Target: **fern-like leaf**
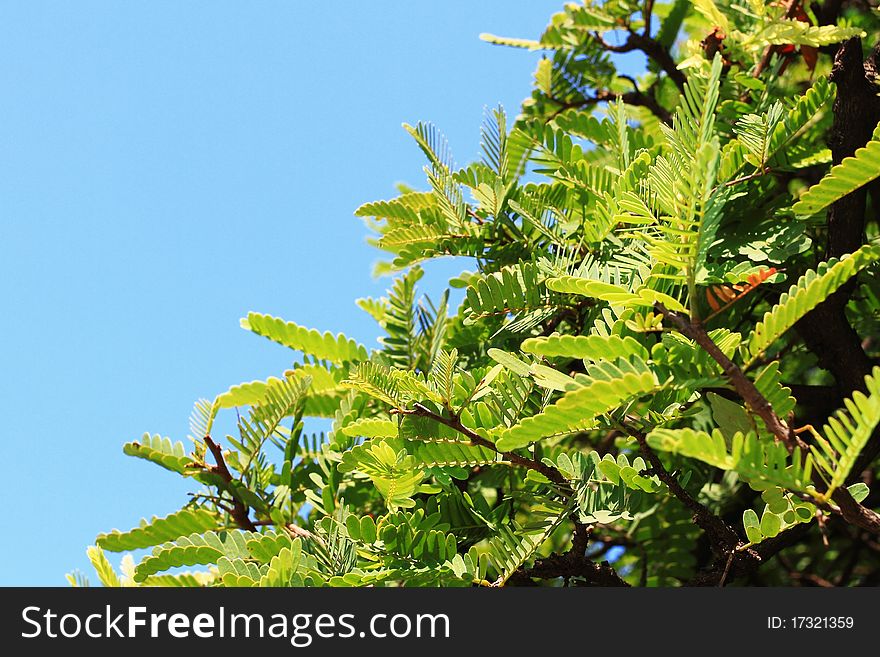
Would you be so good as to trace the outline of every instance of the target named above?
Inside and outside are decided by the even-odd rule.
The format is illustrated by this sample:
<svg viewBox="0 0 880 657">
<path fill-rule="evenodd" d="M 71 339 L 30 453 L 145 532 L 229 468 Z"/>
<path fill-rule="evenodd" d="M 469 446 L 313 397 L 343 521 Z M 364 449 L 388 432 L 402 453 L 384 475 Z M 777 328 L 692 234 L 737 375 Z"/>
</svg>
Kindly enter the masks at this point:
<svg viewBox="0 0 880 657">
<path fill-rule="evenodd" d="M 247 548 L 245 534 L 239 531 L 228 531 L 216 532 L 210 531 L 202 533 L 185 534 L 154 548 L 151 554 L 145 557 L 135 569 L 134 578 L 135 582 L 143 582 L 149 577 L 166 570 L 177 567 L 212 564 L 218 563 L 221 558 L 231 558 L 236 559 L 251 558 Z"/>
<path fill-rule="evenodd" d="M 562 357 L 586 359 L 593 361 L 605 360 L 616 361 L 621 358 L 628 358 L 635 356 L 645 359 L 649 358 L 648 350 L 632 337 L 622 337 L 615 335 L 604 336 L 598 335 L 582 336 L 560 335 L 553 335 L 546 337 L 539 337 L 526 339 L 521 346 L 522 351 L 546 357 Z"/>
<path fill-rule="evenodd" d="M 832 493 L 846 482 L 856 461 L 873 434 L 874 429 L 880 422 L 880 367 L 875 367 L 869 376 L 864 377 L 868 396 L 859 391 L 855 391 L 851 399 L 845 399 L 845 409 L 838 410 L 834 415 L 830 417 L 822 432 L 824 438 L 817 437 L 818 446 L 812 446 L 812 451 L 817 463 L 829 478 L 828 489 L 824 496 L 830 497 Z"/>
<path fill-rule="evenodd" d="M 554 291 L 581 295 L 606 301 L 612 306 L 633 307 L 652 307 L 658 302 L 662 302 L 668 309 L 684 312 L 688 310 L 677 300 L 669 295 L 647 287 L 643 287 L 634 292 L 623 286 L 602 281 L 572 276 L 549 278 L 546 282 L 548 288 Z"/>
<path fill-rule="evenodd" d="M 845 196 L 880 176 L 880 140 L 874 139 L 863 147 L 856 150 L 854 156 L 845 158 L 841 163 L 833 167 L 829 173 L 817 184 L 809 188 L 792 208 L 795 213 L 804 216 L 814 215 Z"/>
<path fill-rule="evenodd" d="M 336 363 L 360 361 L 366 360 L 368 355 L 365 347 L 341 334 L 335 336 L 328 331 L 322 334 L 316 330 L 305 328 L 294 323 L 260 313 L 250 312 L 247 317 L 241 320 L 241 327 L 295 350 L 301 351 L 318 359 L 330 361 Z"/>
<path fill-rule="evenodd" d="M 179 441 L 173 442 L 167 437 L 145 433 L 140 441 L 126 443 L 123 447 L 123 452 L 127 455 L 147 460 L 157 464 L 166 469 L 179 474 L 185 474 L 188 467 L 194 464 L 193 459 L 187 455 L 183 443 Z"/>
<path fill-rule="evenodd" d="M 523 419 L 520 423 L 506 430 L 497 442 L 498 449 L 505 451 L 522 447 L 543 438 L 590 428 L 597 417 L 618 407 L 633 397 L 647 393 L 655 389 L 658 385 L 657 379 L 652 372 L 646 371 L 641 373 L 627 372 L 612 380 L 595 380 L 580 388 L 568 392 L 558 401 L 537 415 Z"/>
<path fill-rule="evenodd" d="M 96 546 L 90 546 L 87 550 L 87 555 L 102 585 L 106 587 L 121 587 L 122 584 L 118 576 L 101 548 Z"/>
<path fill-rule="evenodd" d="M 156 545 L 192 533 L 219 528 L 224 524 L 221 516 L 207 508 L 186 508 L 165 517 L 155 517 L 150 521 L 142 520 L 140 526 L 126 532 L 114 531 L 99 535 L 96 540 L 98 547 L 114 552 L 140 549 Z"/>
<path fill-rule="evenodd" d="M 813 460 L 810 454 L 803 456 L 799 447 L 790 456 L 784 444 L 770 440 L 761 439 L 753 432 L 735 434 L 729 447 L 723 433 L 717 429 L 709 433 L 688 428 L 678 429 L 656 428 L 647 436 L 648 443 L 657 450 L 675 453 L 698 460 L 723 470 L 734 470 L 750 483 L 763 486 L 778 486 L 793 491 L 808 491 L 812 485 L 811 478 Z"/>
<path fill-rule="evenodd" d="M 833 258 L 820 264 L 816 270 L 809 270 L 784 294 L 780 298 L 778 303 L 764 315 L 762 321 L 757 324 L 751 335 L 748 348 L 750 355 L 745 365 L 750 365 L 759 358 L 761 354 L 801 318 L 826 299 L 855 274 L 880 258 L 880 245 L 869 244 L 862 247 L 857 251 L 838 260 Z"/>
</svg>

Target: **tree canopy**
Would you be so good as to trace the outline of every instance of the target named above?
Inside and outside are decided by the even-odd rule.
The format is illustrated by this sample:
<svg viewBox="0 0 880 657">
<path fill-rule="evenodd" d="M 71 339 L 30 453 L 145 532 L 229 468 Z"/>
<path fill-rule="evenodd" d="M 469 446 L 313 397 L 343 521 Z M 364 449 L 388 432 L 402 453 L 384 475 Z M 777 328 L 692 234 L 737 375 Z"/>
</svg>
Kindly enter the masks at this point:
<svg viewBox="0 0 880 657">
<path fill-rule="evenodd" d="M 252 311 L 241 327 L 296 351 L 295 363 L 272 379 L 242 383 L 194 406 L 188 445 L 152 434 L 124 445 L 124 452 L 192 480 L 193 494 L 175 514 L 100 535 L 88 553 L 102 584 L 165 586 L 507 586 L 851 585 L 880 583 L 880 490 L 876 482 L 880 449 L 880 237 L 880 123 L 878 15 L 866 2 L 592 0 L 563 6 L 536 39 L 482 35 L 490 44 L 541 51 L 530 94 L 515 119 L 500 107 L 486 112 L 479 160 L 460 168 L 440 131 L 428 122 L 404 126 L 425 156 L 426 185 L 357 208 L 386 259 L 377 272 L 392 277 L 386 297 L 357 299 L 357 306 L 376 320 L 380 347 L 372 350 L 346 337 Z M 448 282 L 465 293 L 460 307 L 420 295 L 421 262 L 463 255 L 471 267 Z M 105 552 L 151 551 L 116 573 Z M 236 435 L 215 435 L 218 414 L 237 414 Z M 309 417 L 330 418 L 328 435 L 306 432 Z"/>
</svg>

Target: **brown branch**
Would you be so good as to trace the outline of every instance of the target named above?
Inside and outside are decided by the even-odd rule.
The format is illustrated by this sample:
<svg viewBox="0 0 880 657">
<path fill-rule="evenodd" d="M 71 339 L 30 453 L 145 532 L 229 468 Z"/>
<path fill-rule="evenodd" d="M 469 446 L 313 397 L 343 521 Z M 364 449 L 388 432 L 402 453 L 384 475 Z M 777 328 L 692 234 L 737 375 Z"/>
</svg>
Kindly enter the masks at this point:
<svg viewBox="0 0 880 657">
<path fill-rule="evenodd" d="M 622 579 L 613 567 L 606 560 L 598 563 L 587 557 L 585 553 L 590 541 L 590 530 L 584 525 L 575 521 L 571 549 L 563 554 L 553 554 L 544 558 L 537 559 L 532 567 L 518 569 L 508 580 L 508 584 L 530 585 L 532 578 L 543 579 L 553 579 L 561 577 L 567 580 L 572 577 L 583 578 L 587 584 L 606 587 L 630 587 L 628 583 Z"/>
<path fill-rule="evenodd" d="M 762 58 L 756 68 L 752 73 L 752 77 L 758 78 L 771 61 L 773 53 L 778 51 L 781 46 L 775 45 L 768 45 L 764 52 Z M 789 0 L 785 13 L 783 14 L 783 18 L 789 19 L 794 17 L 800 3 L 800 0 Z"/>
<path fill-rule="evenodd" d="M 767 539 L 747 550 L 737 551 L 732 561 L 729 555 L 718 555 L 710 566 L 696 574 L 686 585 L 691 586 L 718 586 L 720 582 L 749 576 L 778 553 L 801 540 L 811 530 L 812 524 L 798 524 L 772 538 Z"/>
<path fill-rule="evenodd" d="M 788 426 L 776 414 L 771 405 L 739 367 L 730 360 L 714 342 L 700 324 L 694 324 L 684 316 L 669 310 L 659 301 L 653 308 L 660 313 L 685 336 L 692 340 L 701 347 L 721 366 L 724 373 L 736 391 L 754 413 L 760 417 L 771 434 L 792 450 L 796 446 L 807 447 L 804 443 L 792 433 Z"/>
<path fill-rule="evenodd" d="M 768 401 L 745 375 L 742 370 L 727 357 L 708 335 L 702 325 L 693 323 L 685 317 L 667 309 L 659 302 L 653 307 L 673 324 L 682 334 L 691 339 L 704 349 L 722 368 L 723 372 L 747 406 L 761 418 L 768 430 L 778 440 L 784 444 L 790 453 L 797 447 L 801 449 L 802 455 L 808 453 L 809 448 L 777 415 Z M 831 498 L 837 505 L 836 510 L 850 523 L 875 533 L 880 533 L 880 515 L 856 502 L 846 487 L 834 490 Z M 817 472 L 814 476 L 814 482 L 819 485 L 823 484 Z"/>
<path fill-rule="evenodd" d="M 654 0 L 646 0 L 644 9 L 642 13 L 644 22 L 643 36 L 650 39 L 650 33 L 652 16 L 654 5 Z"/>
<path fill-rule="evenodd" d="M 739 538 L 734 530 L 725 523 L 723 519 L 713 513 L 704 505 L 691 496 L 665 467 L 656 453 L 648 444 L 646 434 L 630 426 L 625 426 L 626 432 L 636 439 L 643 455 L 651 466 L 650 474 L 655 474 L 669 488 L 670 492 L 692 512 L 694 522 L 705 531 L 716 552 L 723 553 L 729 553 L 740 544 Z"/>
<path fill-rule="evenodd" d="M 605 50 L 615 53 L 625 53 L 639 50 L 656 63 L 682 91 L 687 80 L 685 74 L 677 68 L 675 61 L 666 47 L 658 41 L 646 35 L 630 31 L 628 38 L 622 45 L 616 46 L 605 41 L 597 34 L 592 35 Z"/>
<path fill-rule="evenodd" d="M 485 439 L 478 434 L 464 426 L 458 417 L 447 418 L 434 412 L 417 402 L 412 410 L 397 411 L 398 413 L 428 417 L 457 431 L 469 439 L 472 445 L 486 447 L 498 453 L 506 460 L 513 464 L 538 472 L 557 485 L 570 492 L 570 486 L 568 481 L 559 470 L 554 467 L 519 455 L 513 452 L 500 452 L 491 441 Z"/>
<path fill-rule="evenodd" d="M 763 167 L 754 173 L 753 173 L 722 183 L 723 187 L 735 186 L 735 185 L 744 183 L 764 176 L 771 172 L 771 169 L 767 167 Z"/>
<path fill-rule="evenodd" d="M 801 572 L 781 554 L 778 558 L 780 563 L 788 572 L 789 577 L 793 580 L 799 582 L 801 586 L 805 583 L 811 586 L 816 586 L 826 588 L 835 588 L 835 584 L 820 576 L 813 573 L 805 572 Z"/>
<path fill-rule="evenodd" d="M 630 587 L 628 583 L 620 577 L 611 565 L 606 561 L 596 563 L 584 557 L 577 559 L 570 557 L 571 553 L 561 554 L 555 554 L 548 557 L 536 560 L 535 564 L 530 568 L 517 571 L 514 583 L 519 583 L 526 578 L 553 579 L 560 577 L 567 578 L 575 577 L 583 578 L 588 584 L 605 587 Z"/>
<path fill-rule="evenodd" d="M 560 106 L 550 115 L 550 119 L 554 118 L 567 109 L 584 109 L 602 103 L 620 100 L 629 105 L 645 107 L 662 122 L 668 125 L 672 124 L 672 115 L 656 99 L 653 95 L 637 89 L 632 92 L 618 93 L 607 90 L 598 90 L 594 96 L 584 98 L 574 101 L 564 101 L 550 96 L 548 100 Z"/>
<path fill-rule="evenodd" d="M 232 508 L 228 510 L 231 516 L 238 526 L 242 529 L 250 531 L 256 531 L 256 527 L 249 517 L 249 507 L 236 497 L 230 485 L 233 479 L 224 459 L 222 448 L 212 440 L 209 435 L 204 438 L 206 445 L 211 452 L 216 462 L 215 466 L 206 466 L 209 471 L 219 476 L 221 480 L 225 483 L 229 492 L 232 497 Z"/>
</svg>

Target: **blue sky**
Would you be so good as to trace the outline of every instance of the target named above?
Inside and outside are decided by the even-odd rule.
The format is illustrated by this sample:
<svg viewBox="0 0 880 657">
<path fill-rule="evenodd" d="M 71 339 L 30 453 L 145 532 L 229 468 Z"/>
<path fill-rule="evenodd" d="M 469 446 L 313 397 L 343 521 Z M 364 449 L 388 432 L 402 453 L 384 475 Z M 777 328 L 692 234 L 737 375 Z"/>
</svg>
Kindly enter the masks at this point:
<svg viewBox="0 0 880 657">
<path fill-rule="evenodd" d="M 430 119 L 447 134 L 459 164 L 477 156 L 483 108 L 502 102 L 513 116 L 526 95 L 538 54 L 486 45 L 477 38 L 480 31 L 535 38 L 562 1 L 410 2 L 32 2 L 0 2 L 0 294 L 5 314 L 0 333 L 0 453 L 4 467 L 4 539 L 0 544 L 0 585 L 65 585 L 64 573 L 76 568 L 90 572 L 84 550 L 101 531 L 134 527 L 143 516 L 170 514 L 184 503 L 190 484 L 148 463 L 123 456 L 120 446 L 147 431 L 185 440 L 193 400 L 214 395 L 239 382 L 280 374 L 291 362 L 293 353 L 238 328 L 249 309 L 274 314 L 314 328 L 339 330 L 373 347 L 378 329 L 353 299 L 383 293 L 390 280 L 370 278 L 379 253 L 364 243 L 367 231 L 352 213 L 362 202 L 394 196 L 395 181 L 423 186 L 422 156 L 400 125 Z M 460 264 L 430 267 L 427 288 L 436 292 Z"/>
</svg>

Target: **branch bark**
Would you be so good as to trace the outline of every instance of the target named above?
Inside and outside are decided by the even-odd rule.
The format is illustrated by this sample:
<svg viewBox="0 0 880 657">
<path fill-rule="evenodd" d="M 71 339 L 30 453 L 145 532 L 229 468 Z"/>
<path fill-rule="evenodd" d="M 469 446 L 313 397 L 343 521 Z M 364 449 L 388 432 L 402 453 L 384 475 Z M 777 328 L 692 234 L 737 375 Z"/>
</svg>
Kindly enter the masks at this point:
<svg viewBox="0 0 880 657">
<path fill-rule="evenodd" d="M 407 414 L 416 415 L 430 418 L 455 430 L 468 438 L 473 445 L 486 447 L 494 451 L 513 464 L 538 472 L 554 483 L 570 492 L 570 486 L 568 481 L 559 470 L 552 466 L 524 457 L 512 452 L 500 452 L 492 442 L 483 438 L 473 431 L 464 426 L 457 417 L 447 418 L 434 412 L 420 404 L 415 404 L 413 410 L 403 412 Z"/>
<path fill-rule="evenodd" d="M 651 466 L 651 473 L 655 475 L 668 486 L 673 495 L 681 501 L 693 514 L 693 521 L 705 531 L 716 552 L 728 554 L 741 543 L 739 538 L 734 530 L 725 523 L 723 519 L 713 513 L 705 506 L 695 499 L 683 488 L 675 477 L 667 470 L 654 450 L 648 445 L 646 435 L 642 432 L 631 427 L 627 426 L 625 431 L 636 439 L 645 458 Z"/>
<path fill-rule="evenodd" d="M 624 53 L 639 50 L 656 63 L 683 92 L 687 77 L 677 66 L 668 49 L 658 41 L 646 35 L 631 31 L 625 43 L 619 46 L 607 43 L 599 35 L 595 36 L 604 49 L 616 53 Z"/>
<path fill-rule="evenodd" d="M 217 464 L 208 468 L 212 472 L 216 474 L 227 484 L 227 488 L 232 496 L 233 504 L 229 511 L 231 516 L 238 526 L 242 529 L 250 531 L 257 531 L 256 527 L 249 517 L 249 507 L 237 498 L 229 486 L 232 482 L 233 478 L 225 462 L 222 449 L 219 445 L 212 440 L 209 435 L 204 438 L 206 445 L 211 452 Z"/>
<path fill-rule="evenodd" d="M 861 39 L 853 38 L 840 45 L 834 60 L 830 79 L 836 83 L 837 93 L 833 108 L 834 119 L 828 139 L 835 165 L 869 142 L 874 128 L 880 120 L 880 98 L 873 78 L 880 67 L 880 43 L 875 47 L 867 60 L 863 62 Z M 843 398 L 853 391 L 865 389 L 864 378 L 871 372 L 871 362 L 862 348 L 862 341 L 847 319 L 844 310 L 857 282 L 851 280 L 798 322 L 795 327 L 807 346 L 817 357 L 820 365 L 834 376 L 840 392 L 834 403 L 835 407 L 842 406 Z M 827 214 L 827 232 L 826 257 L 838 257 L 856 250 L 864 243 L 868 187 L 862 187 L 833 204 Z M 861 473 L 880 453 L 880 430 L 876 430 L 859 458 L 851 474 L 851 480 L 858 478 Z"/>
<path fill-rule="evenodd" d="M 739 367 L 730 360 L 712 340 L 701 325 L 692 323 L 685 317 L 668 309 L 661 303 L 656 303 L 655 310 L 663 315 L 683 335 L 691 339 L 702 348 L 721 366 L 724 373 L 736 391 L 754 413 L 761 418 L 768 430 L 791 450 L 796 446 L 807 447 L 776 414 L 771 405 Z"/>
<path fill-rule="evenodd" d="M 777 415 L 767 400 L 746 376 L 741 369 L 728 358 L 712 340 L 701 325 L 692 323 L 685 317 L 667 309 L 664 305 L 658 302 L 655 306 L 655 310 L 666 318 L 684 335 L 693 340 L 700 346 L 721 366 L 724 373 L 742 399 L 758 415 L 775 438 L 784 444 L 790 453 L 797 447 L 801 448 L 802 453 L 806 454 L 809 448 Z M 856 502 L 846 488 L 837 488 L 830 497 L 837 505 L 836 510 L 850 523 L 874 533 L 880 533 L 880 515 Z M 819 487 L 823 484 L 817 472 L 813 480 Z"/>
<path fill-rule="evenodd" d="M 620 100 L 629 105 L 645 107 L 661 121 L 670 126 L 672 122 L 672 114 L 662 106 L 652 94 L 637 89 L 633 91 L 620 94 L 606 90 L 598 90 L 595 96 L 585 98 L 579 101 L 567 102 L 554 98 L 549 99 L 561 107 L 551 115 L 551 119 L 567 109 L 590 107 L 600 103 Z"/>
<path fill-rule="evenodd" d="M 583 578 L 588 585 L 607 587 L 630 587 L 628 583 L 622 579 L 613 567 L 606 561 L 596 563 L 585 555 L 591 537 L 588 528 L 583 524 L 575 523 L 571 549 L 563 554 L 553 554 L 544 558 L 537 559 L 531 568 L 521 568 L 508 580 L 508 584 L 528 585 L 532 578 L 543 579 L 554 579 L 560 577 L 567 579 L 572 577 Z"/>
</svg>

